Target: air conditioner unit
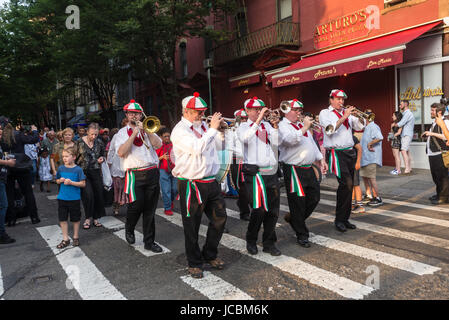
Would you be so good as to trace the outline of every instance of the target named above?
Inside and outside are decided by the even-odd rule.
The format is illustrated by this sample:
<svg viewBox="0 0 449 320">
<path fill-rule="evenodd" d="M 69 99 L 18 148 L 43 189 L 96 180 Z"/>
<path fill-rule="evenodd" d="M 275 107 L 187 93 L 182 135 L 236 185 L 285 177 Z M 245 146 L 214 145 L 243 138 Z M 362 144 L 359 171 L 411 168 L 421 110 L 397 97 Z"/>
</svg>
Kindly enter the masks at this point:
<svg viewBox="0 0 449 320">
<path fill-rule="evenodd" d="M 206 69 L 212 68 L 213 66 L 213 60 L 209 58 L 210 59 L 205 59 L 203 62 L 203 67 Z"/>
</svg>

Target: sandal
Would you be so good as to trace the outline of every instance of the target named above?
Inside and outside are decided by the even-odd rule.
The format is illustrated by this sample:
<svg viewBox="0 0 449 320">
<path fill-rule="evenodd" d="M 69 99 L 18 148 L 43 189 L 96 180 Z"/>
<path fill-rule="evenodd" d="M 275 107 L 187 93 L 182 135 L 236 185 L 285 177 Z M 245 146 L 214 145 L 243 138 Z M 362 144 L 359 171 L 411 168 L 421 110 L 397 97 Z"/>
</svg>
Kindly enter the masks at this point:
<svg viewBox="0 0 449 320">
<path fill-rule="evenodd" d="M 78 246 L 80 245 L 79 238 L 73 238 L 73 242 L 72 246 L 75 246 L 73 247 Z"/>
<path fill-rule="evenodd" d="M 90 229 L 90 222 L 85 222 L 83 225 L 83 229 L 88 230 L 86 229 Z"/>
<path fill-rule="evenodd" d="M 93 221 L 95 222 L 93 223 L 95 227 L 103 227 L 103 226 L 100 222 L 96 221 L 97 222 Z"/>
<path fill-rule="evenodd" d="M 188 271 L 191 277 L 196 279 L 200 279 L 204 277 L 203 272 L 200 268 L 188 268 Z"/>
<path fill-rule="evenodd" d="M 57 246 L 58 249 L 62 249 L 66 247 L 70 244 L 70 239 L 68 240 L 62 240 Z"/>
</svg>

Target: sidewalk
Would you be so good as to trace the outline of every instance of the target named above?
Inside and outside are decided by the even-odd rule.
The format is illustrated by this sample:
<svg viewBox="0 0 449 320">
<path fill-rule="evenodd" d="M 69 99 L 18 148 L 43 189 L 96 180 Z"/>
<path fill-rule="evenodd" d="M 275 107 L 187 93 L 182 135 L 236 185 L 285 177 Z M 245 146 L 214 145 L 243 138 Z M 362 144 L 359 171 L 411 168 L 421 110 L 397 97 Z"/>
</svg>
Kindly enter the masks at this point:
<svg viewBox="0 0 449 320">
<path fill-rule="evenodd" d="M 428 197 L 435 194 L 435 187 L 429 170 L 425 169 L 413 169 L 412 173 L 407 175 L 402 174 L 398 176 L 390 175 L 389 172 L 395 167 L 385 166 L 377 169 L 377 181 L 380 195 L 386 198 L 411 201 L 412 202 L 421 202 L 425 204 L 429 204 Z M 324 190 L 329 190 L 336 191 L 338 187 L 338 183 L 336 177 L 328 174 L 326 178 L 322 180 L 321 187 Z M 363 178 L 360 182 L 362 190 L 364 190 Z"/>
</svg>

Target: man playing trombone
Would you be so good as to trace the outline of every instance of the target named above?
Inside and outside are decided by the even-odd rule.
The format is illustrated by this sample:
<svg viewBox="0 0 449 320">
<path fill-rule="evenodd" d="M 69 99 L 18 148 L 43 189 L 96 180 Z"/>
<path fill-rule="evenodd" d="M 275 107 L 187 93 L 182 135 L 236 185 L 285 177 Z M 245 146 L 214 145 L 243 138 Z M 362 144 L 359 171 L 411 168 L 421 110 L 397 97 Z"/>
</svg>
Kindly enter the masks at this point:
<svg viewBox="0 0 449 320">
<path fill-rule="evenodd" d="M 282 165 L 284 179 L 290 211 L 285 217 L 286 221 L 290 223 L 297 236 L 297 243 L 306 248 L 310 247 L 309 239 L 309 232 L 304 221 L 312 214 L 320 199 L 320 186 L 311 164 L 318 162 L 322 162 L 320 166 L 324 175 L 327 171 L 327 165 L 313 138 L 311 131 L 309 130 L 313 123 L 313 118 L 308 116 L 304 116 L 303 123 L 300 121 L 303 108 L 303 104 L 299 101 L 295 99 L 290 101 L 285 101 L 281 103 L 281 111 L 286 115 L 279 125 L 280 141 L 280 155 L 279 159 Z"/>
<path fill-rule="evenodd" d="M 329 161 L 329 170 L 337 176 L 338 183 L 335 225 L 336 229 L 341 232 L 345 232 L 349 229 L 356 229 L 355 225 L 349 222 L 351 207 L 353 183 L 356 159 L 356 153 L 353 147 L 354 143 L 352 129 L 360 131 L 364 128 L 365 124 L 364 119 L 351 115 L 357 110 L 353 106 L 343 109 L 344 101 L 347 97 L 344 91 L 336 89 L 331 91 L 329 100 L 331 105 L 328 108 L 321 111 L 319 117 L 320 123 L 325 129 L 323 145 L 326 150 L 326 156 Z"/>
<path fill-rule="evenodd" d="M 124 111 L 128 121 L 127 126 L 120 129 L 116 135 L 115 142 L 115 149 L 121 160 L 122 169 L 126 172 L 125 179 L 125 193 L 128 194 L 129 202 L 127 212 L 127 217 L 125 227 L 125 235 L 126 239 L 129 244 L 134 244 L 135 240 L 134 229 L 142 213 L 143 215 L 143 227 L 144 245 L 145 249 L 150 250 L 157 253 L 162 252 L 162 248 L 154 242 L 155 238 L 155 222 L 154 217 L 160 192 L 159 179 L 159 172 L 158 168 L 159 160 L 155 150 L 162 146 L 162 141 L 157 134 L 145 132 L 141 120 L 143 113 L 141 105 L 132 100 L 128 104 L 124 106 Z"/>
</svg>

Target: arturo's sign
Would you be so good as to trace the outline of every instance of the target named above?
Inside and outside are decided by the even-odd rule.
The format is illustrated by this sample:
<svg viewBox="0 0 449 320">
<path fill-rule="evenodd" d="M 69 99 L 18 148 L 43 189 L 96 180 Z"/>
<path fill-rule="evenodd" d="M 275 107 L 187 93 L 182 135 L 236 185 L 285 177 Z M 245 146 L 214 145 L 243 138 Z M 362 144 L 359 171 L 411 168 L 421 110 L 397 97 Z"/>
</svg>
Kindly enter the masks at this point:
<svg viewBox="0 0 449 320">
<path fill-rule="evenodd" d="M 339 17 L 316 27 L 314 37 L 314 45 L 317 50 L 327 47 L 343 43 L 367 36 L 372 29 L 379 29 L 379 18 L 380 16 L 378 7 L 371 5 L 364 9 Z"/>
<path fill-rule="evenodd" d="M 260 75 L 258 74 L 256 75 L 255 75 L 243 78 L 236 80 L 230 80 L 230 84 L 231 88 L 233 88 L 250 85 L 252 84 L 259 83 L 260 81 Z"/>
</svg>

